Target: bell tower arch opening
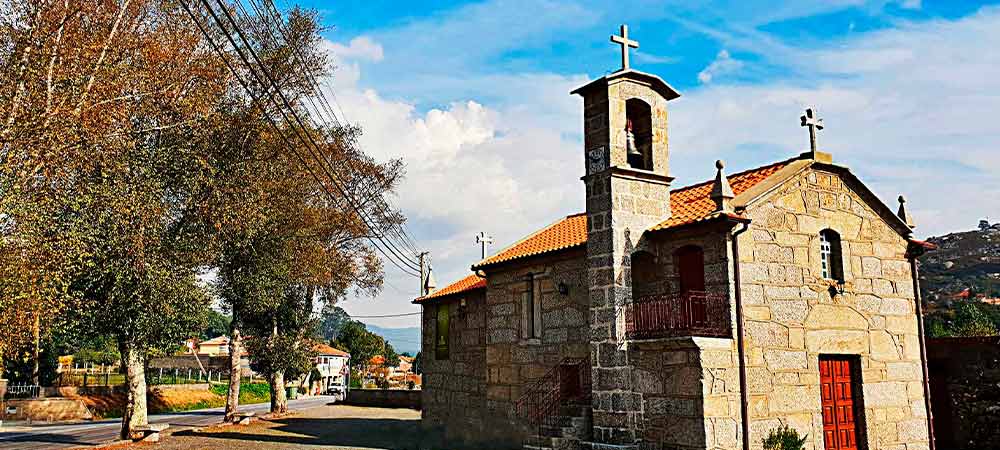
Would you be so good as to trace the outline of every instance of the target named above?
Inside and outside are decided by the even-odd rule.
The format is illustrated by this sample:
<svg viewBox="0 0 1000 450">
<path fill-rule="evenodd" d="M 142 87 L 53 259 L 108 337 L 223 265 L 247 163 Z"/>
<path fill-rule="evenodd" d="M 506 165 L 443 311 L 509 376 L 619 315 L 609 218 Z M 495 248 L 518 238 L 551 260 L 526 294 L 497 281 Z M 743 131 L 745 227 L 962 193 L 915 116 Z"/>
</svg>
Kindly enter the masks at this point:
<svg viewBox="0 0 1000 450">
<path fill-rule="evenodd" d="M 626 139 L 627 161 L 630 168 L 650 171 L 654 170 L 652 155 L 653 132 L 652 109 L 648 103 L 638 98 L 626 99 Z"/>
</svg>

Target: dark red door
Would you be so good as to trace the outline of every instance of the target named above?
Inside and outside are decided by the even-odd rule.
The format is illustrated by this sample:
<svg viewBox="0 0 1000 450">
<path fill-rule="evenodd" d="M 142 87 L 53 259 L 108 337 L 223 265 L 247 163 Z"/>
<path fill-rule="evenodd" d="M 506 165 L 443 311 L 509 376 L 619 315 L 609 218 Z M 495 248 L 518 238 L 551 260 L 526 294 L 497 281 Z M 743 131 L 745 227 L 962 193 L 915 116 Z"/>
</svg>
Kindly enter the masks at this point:
<svg viewBox="0 0 1000 450">
<path fill-rule="evenodd" d="M 855 415 L 855 386 L 852 361 L 849 357 L 821 357 L 819 361 L 825 446 L 825 450 L 858 450 L 858 428 Z"/>
<path fill-rule="evenodd" d="M 685 312 L 686 325 L 692 327 L 704 326 L 707 322 L 707 313 L 704 295 L 705 287 L 704 264 L 704 255 L 701 247 L 691 246 L 686 246 L 677 250 L 675 256 L 675 262 L 678 274 L 679 286 L 683 301 L 682 306 Z"/>
</svg>

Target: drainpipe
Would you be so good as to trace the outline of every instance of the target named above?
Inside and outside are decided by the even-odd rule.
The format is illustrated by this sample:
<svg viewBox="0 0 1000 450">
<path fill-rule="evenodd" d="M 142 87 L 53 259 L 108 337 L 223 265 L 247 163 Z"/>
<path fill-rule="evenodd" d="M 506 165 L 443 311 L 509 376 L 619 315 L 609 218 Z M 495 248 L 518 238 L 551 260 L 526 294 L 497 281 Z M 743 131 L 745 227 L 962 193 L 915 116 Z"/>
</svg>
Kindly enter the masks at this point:
<svg viewBox="0 0 1000 450">
<path fill-rule="evenodd" d="M 738 236 L 749 229 L 749 222 L 742 222 L 742 228 L 732 233 L 732 245 L 734 276 L 737 337 L 739 368 L 739 375 L 741 402 L 742 436 L 743 450 L 750 450 L 750 427 L 748 405 L 746 362 L 744 344 L 744 333 L 741 280 L 740 273 Z"/>
<path fill-rule="evenodd" d="M 924 378 L 923 388 L 924 392 L 930 450 L 935 450 L 935 439 L 933 425 L 933 414 L 931 408 L 929 377 L 926 349 L 925 335 L 922 306 L 922 300 L 919 282 L 919 273 L 916 259 L 920 253 L 911 253 L 908 255 L 910 263 L 914 294 L 915 294 L 915 306 L 917 315 L 921 364 Z"/>
</svg>

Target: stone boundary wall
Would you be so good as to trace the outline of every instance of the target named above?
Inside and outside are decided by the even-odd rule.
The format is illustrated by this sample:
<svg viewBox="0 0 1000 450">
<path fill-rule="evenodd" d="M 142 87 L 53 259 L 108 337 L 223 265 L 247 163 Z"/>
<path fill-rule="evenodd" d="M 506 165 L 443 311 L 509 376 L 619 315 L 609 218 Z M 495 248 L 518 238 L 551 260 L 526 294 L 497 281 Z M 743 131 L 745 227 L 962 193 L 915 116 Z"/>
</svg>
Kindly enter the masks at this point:
<svg viewBox="0 0 1000 450">
<path fill-rule="evenodd" d="M 345 403 L 349 405 L 391 408 L 407 408 L 420 410 L 422 405 L 421 398 L 422 391 L 418 390 L 394 390 L 372 389 L 350 389 Z"/>
<path fill-rule="evenodd" d="M 1000 337 L 984 337 L 980 338 L 940 338 L 927 340 L 929 372 L 932 390 L 931 397 L 935 435 L 938 449 L 971 450 L 995 449 L 1000 441 Z"/>
<path fill-rule="evenodd" d="M 127 389 L 126 385 L 115 385 L 113 386 L 85 386 L 43 387 L 43 396 L 47 398 L 50 397 L 69 397 L 87 395 L 111 395 L 117 393 L 127 393 Z M 199 383 L 197 384 L 157 385 L 147 385 L 147 392 L 171 390 L 176 391 L 180 390 L 203 391 L 210 389 L 210 383 Z"/>
<path fill-rule="evenodd" d="M 38 399 L 22 399 L 10 400 L 6 402 L 5 408 L 15 410 L 12 414 L 3 413 L 4 420 L 18 421 L 56 422 L 86 420 L 92 419 L 93 415 L 82 401 L 78 399 L 56 398 L 42 398 Z"/>
</svg>

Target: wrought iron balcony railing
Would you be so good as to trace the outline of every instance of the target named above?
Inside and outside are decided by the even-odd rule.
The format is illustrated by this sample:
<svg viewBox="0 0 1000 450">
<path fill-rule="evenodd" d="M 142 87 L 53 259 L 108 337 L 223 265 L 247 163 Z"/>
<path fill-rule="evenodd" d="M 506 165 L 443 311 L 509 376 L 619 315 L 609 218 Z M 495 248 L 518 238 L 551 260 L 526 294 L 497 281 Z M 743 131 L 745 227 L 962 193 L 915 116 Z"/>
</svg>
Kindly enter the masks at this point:
<svg viewBox="0 0 1000 450">
<path fill-rule="evenodd" d="M 732 337 L 732 328 L 730 316 L 730 305 L 728 296 L 697 291 L 689 291 L 682 294 L 662 294 L 645 296 L 635 299 L 625 306 L 626 337 L 630 339 L 644 339 L 693 336 L 708 337 Z"/>
</svg>

